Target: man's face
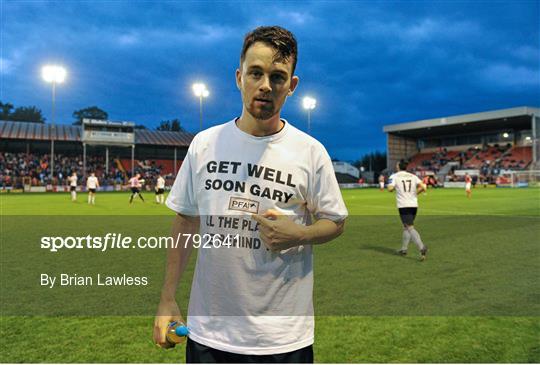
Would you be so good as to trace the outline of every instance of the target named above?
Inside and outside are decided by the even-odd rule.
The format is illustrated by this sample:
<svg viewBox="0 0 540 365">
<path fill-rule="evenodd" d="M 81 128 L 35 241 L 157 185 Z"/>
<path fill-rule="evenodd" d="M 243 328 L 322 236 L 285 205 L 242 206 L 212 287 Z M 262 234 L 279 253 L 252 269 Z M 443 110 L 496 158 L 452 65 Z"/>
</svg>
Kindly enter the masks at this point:
<svg viewBox="0 0 540 365">
<path fill-rule="evenodd" d="M 236 78 L 237 86 L 241 91 L 243 103 L 250 115 L 259 120 L 266 120 L 279 113 L 285 101 L 287 96 L 292 94 L 298 83 L 298 77 L 292 75 L 292 60 L 290 59 L 286 63 L 274 61 L 276 51 L 271 47 L 261 42 L 256 42 L 246 52 L 244 61 L 241 65 L 240 69 L 236 71 Z"/>
</svg>

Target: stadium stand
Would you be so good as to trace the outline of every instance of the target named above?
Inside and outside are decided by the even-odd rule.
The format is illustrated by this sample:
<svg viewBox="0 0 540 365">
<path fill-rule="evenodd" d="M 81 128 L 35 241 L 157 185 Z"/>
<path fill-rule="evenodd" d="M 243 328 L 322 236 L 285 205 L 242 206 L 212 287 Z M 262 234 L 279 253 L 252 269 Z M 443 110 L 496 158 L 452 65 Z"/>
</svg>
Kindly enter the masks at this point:
<svg viewBox="0 0 540 365">
<path fill-rule="evenodd" d="M 431 167 L 432 163 L 432 158 L 433 154 L 431 153 L 418 153 L 410 158 L 408 166 L 408 169 L 415 171 L 422 169 L 426 167 Z"/>
<path fill-rule="evenodd" d="M 491 165 L 500 159 L 505 152 L 511 149 L 512 145 L 508 144 L 503 147 L 496 144 L 492 146 L 488 145 L 483 146 L 479 151 L 463 164 L 463 167 L 467 169 L 477 169 L 486 163 Z"/>
<path fill-rule="evenodd" d="M 531 165 L 532 161 L 532 148 L 525 146 L 519 146 L 511 149 L 502 157 L 501 166 L 504 169 L 510 169 L 521 170 L 525 169 Z"/>
<path fill-rule="evenodd" d="M 540 154 L 540 145 L 538 135 L 540 128 L 540 109 L 528 107 L 513 108 L 410 122 L 389 125 L 382 128 L 387 135 L 387 162 L 389 169 L 393 170 L 397 161 L 404 160 L 409 162 L 408 169 L 420 176 L 435 175 L 440 182 L 449 181 L 460 181 L 467 171 L 475 179 L 490 182 L 494 182 L 499 174 L 507 174 L 509 170 L 540 169 L 538 158 Z"/>
<path fill-rule="evenodd" d="M 461 151 L 449 151 L 445 148 L 442 148 L 441 150 L 435 153 L 431 152 L 427 153 L 419 153 L 413 156 L 410 160 L 408 165 L 408 169 L 415 172 L 420 171 L 428 171 L 437 172 L 448 162 L 456 160 L 460 152 Z"/>
<path fill-rule="evenodd" d="M 347 162 L 337 160 L 333 160 L 332 162 L 336 178 L 339 184 L 351 184 L 358 183 L 360 177 L 360 173 L 359 169 Z"/>
<path fill-rule="evenodd" d="M 140 173 L 149 184 L 153 184 L 158 174 L 162 174 L 170 185 L 193 137 L 190 133 L 132 129 L 132 144 L 106 143 L 85 143 L 83 127 L 79 126 L 57 124 L 53 127 L 49 124 L 6 121 L 0 121 L 0 187 L 46 186 L 52 190 L 51 186 L 67 185 L 66 179 L 74 170 L 82 179 L 86 173 L 95 172 L 103 185 L 125 184 L 132 174 Z M 54 164 L 51 163 L 51 137 L 55 142 Z M 108 137 L 107 132 L 97 131 L 103 134 Z M 50 171 L 53 164 L 55 171 Z"/>
<path fill-rule="evenodd" d="M 358 183 L 359 178 L 349 175 L 350 174 L 335 173 L 337 180 L 339 184 L 345 184 Z"/>
<path fill-rule="evenodd" d="M 135 160 L 136 167 L 137 165 L 141 171 L 152 171 L 158 169 L 161 173 L 166 175 L 170 174 L 174 174 L 175 169 L 174 168 L 174 161 L 172 160 L 159 159 L 155 160 L 150 160 Z M 122 159 L 118 161 L 124 170 L 128 169 L 132 161 L 128 159 Z M 181 161 L 177 161 L 177 166 L 176 170 L 177 172 L 181 165 Z"/>
<path fill-rule="evenodd" d="M 11 121 L 0 121 L 0 138 L 3 140 L 33 140 L 50 141 L 52 136 L 56 141 L 77 142 L 82 142 L 82 130 L 80 126 L 57 124 L 54 127 L 49 124 Z M 189 146 L 194 135 L 186 132 L 152 131 L 141 129 L 135 130 L 135 142 L 137 145 L 172 146 Z"/>
<path fill-rule="evenodd" d="M 515 147 L 509 144 L 503 148 L 496 144 L 492 146 L 487 145 L 482 148 L 471 148 L 461 151 L 446 151 L 434 153 L 419 153 L 411 157 L 408 164 L 408 169 L 415 172 L 424 171 L 429 171 L 438 172 L 446 163 L 456 161 L 460 169 L 479 169 L 485 165 L 494 166 L 501 161 L 503 161 L 502 168 L 523 169 L 527 167 L 532 161 L 532 148 L 527 146 Z"/>
<path fill-rule="evenodd" d="M 19 187 L 25 184 L 33 186 L 45 186 L 50 183 L 50 155 L 46 154 L 42 155 L 19 153 L 0 152 L 0 187 L 9 186 L 15 186 Z M 100 156 L 89 156 L 87 160 L 87 171 L 95 173 L 102 185 L 125 184 L 131 175 L 113 164 L 109 168 L 108 174 L 105 170 L 105 158 Z M 67 178 L 74 172 L 78 173 L 79 177 L 82 177 L 82 155 L 66 156 L 62 154 L 55 154 L 55 170 L 52 185 L 68 185 Z M 174 161 L 160 160 L 137 161 L 135 173 L 140 173 L 143 178 L 149 181 L 151 186 L 160 174 L 171 183 L 174 178 L 172 167 Z"/>
</svg>

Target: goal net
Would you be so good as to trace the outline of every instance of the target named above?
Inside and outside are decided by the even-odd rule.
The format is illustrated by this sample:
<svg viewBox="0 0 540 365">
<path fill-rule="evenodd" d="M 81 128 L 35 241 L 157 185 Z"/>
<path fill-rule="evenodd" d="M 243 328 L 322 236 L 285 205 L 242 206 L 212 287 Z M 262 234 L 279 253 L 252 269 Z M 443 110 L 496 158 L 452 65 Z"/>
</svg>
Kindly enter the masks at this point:
<svg viewBox="0 0 540 365">
<path fill-rule="evenodd" d="M 509 171 L 501 174 L 497 179 L 497 186 L 506 187 L 540 187 L 540 170 L 529 170 L 525 171 Z"/>
</svg>

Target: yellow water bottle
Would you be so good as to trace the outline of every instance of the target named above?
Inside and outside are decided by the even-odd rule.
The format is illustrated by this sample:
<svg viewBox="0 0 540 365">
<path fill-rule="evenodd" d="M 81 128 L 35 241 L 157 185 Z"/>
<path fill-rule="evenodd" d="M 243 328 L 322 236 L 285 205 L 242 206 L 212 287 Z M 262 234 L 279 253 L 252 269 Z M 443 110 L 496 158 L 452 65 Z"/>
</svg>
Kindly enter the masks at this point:
<svg viewBox="0 0 540 365">
<path fill-rule="evenodd" d="M 189 332 L 188 328 L 186 327 L 184 323 L 178 321 L 174 321 L 169 323 L 166 334 L 166 340 L 168 345 L 167 348 L 172 348 L 179 344 L 184 343 L 186 339 Z"/>
</svg>

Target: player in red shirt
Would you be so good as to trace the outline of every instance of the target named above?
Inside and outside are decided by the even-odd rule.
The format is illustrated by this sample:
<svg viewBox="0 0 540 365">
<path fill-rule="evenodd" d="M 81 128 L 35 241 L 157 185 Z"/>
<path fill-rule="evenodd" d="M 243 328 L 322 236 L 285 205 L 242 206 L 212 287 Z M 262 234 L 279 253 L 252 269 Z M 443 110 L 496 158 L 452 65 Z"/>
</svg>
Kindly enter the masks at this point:
<svg viewBox="0 0 540 365">
<path fill-rule="evenodd" d="M 472 179 L 468 173 L 466 173 L 465 176 L 465 189 L 467 197 L 467 198 L 471 198 L 471 191 Z"/>
<path fill-rule="evenodd" d="M 385 176 L 382 174 L 381 174 L 378 179 L 379 183 L 380 191 L 384 191 L 385 185 Z"/>
</svg>

